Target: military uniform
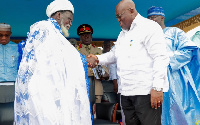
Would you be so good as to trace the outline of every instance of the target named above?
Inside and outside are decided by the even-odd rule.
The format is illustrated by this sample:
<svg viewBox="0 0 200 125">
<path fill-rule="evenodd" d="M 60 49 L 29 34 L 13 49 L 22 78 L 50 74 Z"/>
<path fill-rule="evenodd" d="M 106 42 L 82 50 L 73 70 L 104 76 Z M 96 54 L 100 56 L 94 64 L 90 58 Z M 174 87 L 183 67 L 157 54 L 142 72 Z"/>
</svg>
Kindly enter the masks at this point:
<svg viewBox="0 0 200 125">
<path fill-rule="evenodd" d="M 93 29 L 90 25 L 86 24 L 81 24 L 77 29 L 77 33 L 80 37 L 82 44 L 77 45 L 76 47 L 79 52 L 84 55 L 87 56 L 90 54 L 98 55 L 102 54 L 102 50 L 96 47 L 92 44 L 91 43 L 92 39 Z M 103 87 L 101 81 L 101 80 L 95 78 L 92 69 L 88 67 L 88 74 L 90 81 L 90 99 L 92 106 L 94 102 L 93 101 L 92 96 L 95 95 L 95 101 L 96 103 L 100 103 L 101 102 L 101 98 L 103 94 Z M 95 91 L 94 89 L 95 87 Z"/>
</svg>

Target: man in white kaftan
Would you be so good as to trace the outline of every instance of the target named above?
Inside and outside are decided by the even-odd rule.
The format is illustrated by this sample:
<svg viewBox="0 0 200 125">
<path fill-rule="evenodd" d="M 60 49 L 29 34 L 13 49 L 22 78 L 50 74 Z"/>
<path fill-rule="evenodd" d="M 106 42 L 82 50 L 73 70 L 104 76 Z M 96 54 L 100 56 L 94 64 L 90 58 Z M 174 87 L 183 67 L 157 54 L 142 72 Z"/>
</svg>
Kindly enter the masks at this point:
<svg viewBox="0 0 200 125">
<path fill-rule="evenodd" d="M 26 40 L 22 46 L 23 53 L 21 62 L 19 68 L 18 75 L 16 80 L 15 105 L 15 119 L 14 124 L 19 125 L 90 125 L 92 124 L 91 118 L 90 109 L 89 99 L 87 94 L 86 77 L 84 69 L 87 64 L 85 57 L 81 55 L 71 44 L 65 37 L 68 33 L 67 32 L 72 24 L 73 17 L 74 11 L 73 5 L 69 1 L 65 0 L 54 0 L 47 8 L 47 16 L 50 17 L 48 20 L 41 21 L 36 23 L 31 26 L 30 31 Z"/>
</svg>

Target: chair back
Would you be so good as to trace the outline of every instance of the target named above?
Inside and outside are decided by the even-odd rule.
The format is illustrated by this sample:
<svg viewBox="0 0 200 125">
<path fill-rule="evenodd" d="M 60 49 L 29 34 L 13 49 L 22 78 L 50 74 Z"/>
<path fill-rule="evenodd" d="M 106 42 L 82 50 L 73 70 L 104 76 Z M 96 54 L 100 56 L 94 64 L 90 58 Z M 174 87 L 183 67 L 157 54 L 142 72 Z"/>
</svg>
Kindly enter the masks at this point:
<svg viewBox="0 0 200 125">
<path fill-rule="evenodd" d="M 96 118 L 98 119 L 102 119 L 112 121 L 113 117 L 113 112 L 115 109 L 115 103 L 96 103 Z"/>
<path fill-rule="evenodd" d="M 14 119 L 14 106 L 15 92 L 15 88 L 14 84 L 12 85 L 3 85 L 3 83 L 1 83 L 0 86 L 0 125 L 13 125 Z"/>
</svg>

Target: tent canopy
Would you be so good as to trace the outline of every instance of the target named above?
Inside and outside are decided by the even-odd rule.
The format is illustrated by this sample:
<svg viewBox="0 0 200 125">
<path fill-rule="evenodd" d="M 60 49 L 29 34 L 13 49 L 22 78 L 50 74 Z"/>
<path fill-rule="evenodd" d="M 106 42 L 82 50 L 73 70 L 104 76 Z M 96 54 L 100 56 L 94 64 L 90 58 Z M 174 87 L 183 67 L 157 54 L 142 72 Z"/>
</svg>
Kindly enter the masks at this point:
<svg viewBox="0 0 200 125">
<path fill-rule="evenodd" d="M 117 4 L 118 4 L 120 0 L 70 0 L 74 6 L 75 10 L 73 24 L 69 31 L 70 35 L 70 38 L 80 38 L 76 33 L 77 27 L 82 24 L 89 24 L 94 28 L 93 40 L 98 39 L 98 40 L 103 39 L 116 39 L 121 29 L 119 24 L 115 16 L 115 8 Z M 11 25 L 13 34 L 12 33 L 12 37 L 17 38 L 25 38 L 29 30 L 31 25 L 36 22 L 41 20 L 45 20 L 49 17 L 46 16 L 46 6 L 53 0 L 2 0 L 1 3 L 0 13 L 1 11 L 0 22 L 9 23 Z M 165 16 L 165 20 L 166 26 L 170 26 L 189 18 L 200 13 L 200 1 L 198 0 L 140 0 L 134 0 L 137 10 L 142 16 L 146 17 L 148 8 L 152 6 L 159 6 L 164 8 L 166 17 Z"/>
</svg>

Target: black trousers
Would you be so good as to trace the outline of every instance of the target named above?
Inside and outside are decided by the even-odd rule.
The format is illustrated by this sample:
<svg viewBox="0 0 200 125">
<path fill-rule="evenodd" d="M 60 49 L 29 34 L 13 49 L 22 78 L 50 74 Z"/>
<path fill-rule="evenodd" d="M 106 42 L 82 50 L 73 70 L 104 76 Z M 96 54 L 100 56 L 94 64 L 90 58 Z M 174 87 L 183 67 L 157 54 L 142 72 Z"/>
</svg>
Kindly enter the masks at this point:
<svg viewBox="0 0 200 125">
<path fill-rule="evenodd" d="M 161 118 L 162 110 L 162 106 L 157 108 L 158 109 L 154 109 L 151 107 L 150 96 L 151 95 L 145 95 L 129 96 L 125 96 L 121 95 L 121 102 L 123 111 L 125 115 L 125 119 L 126 125 L 161 125 Z"/>
</svg>

